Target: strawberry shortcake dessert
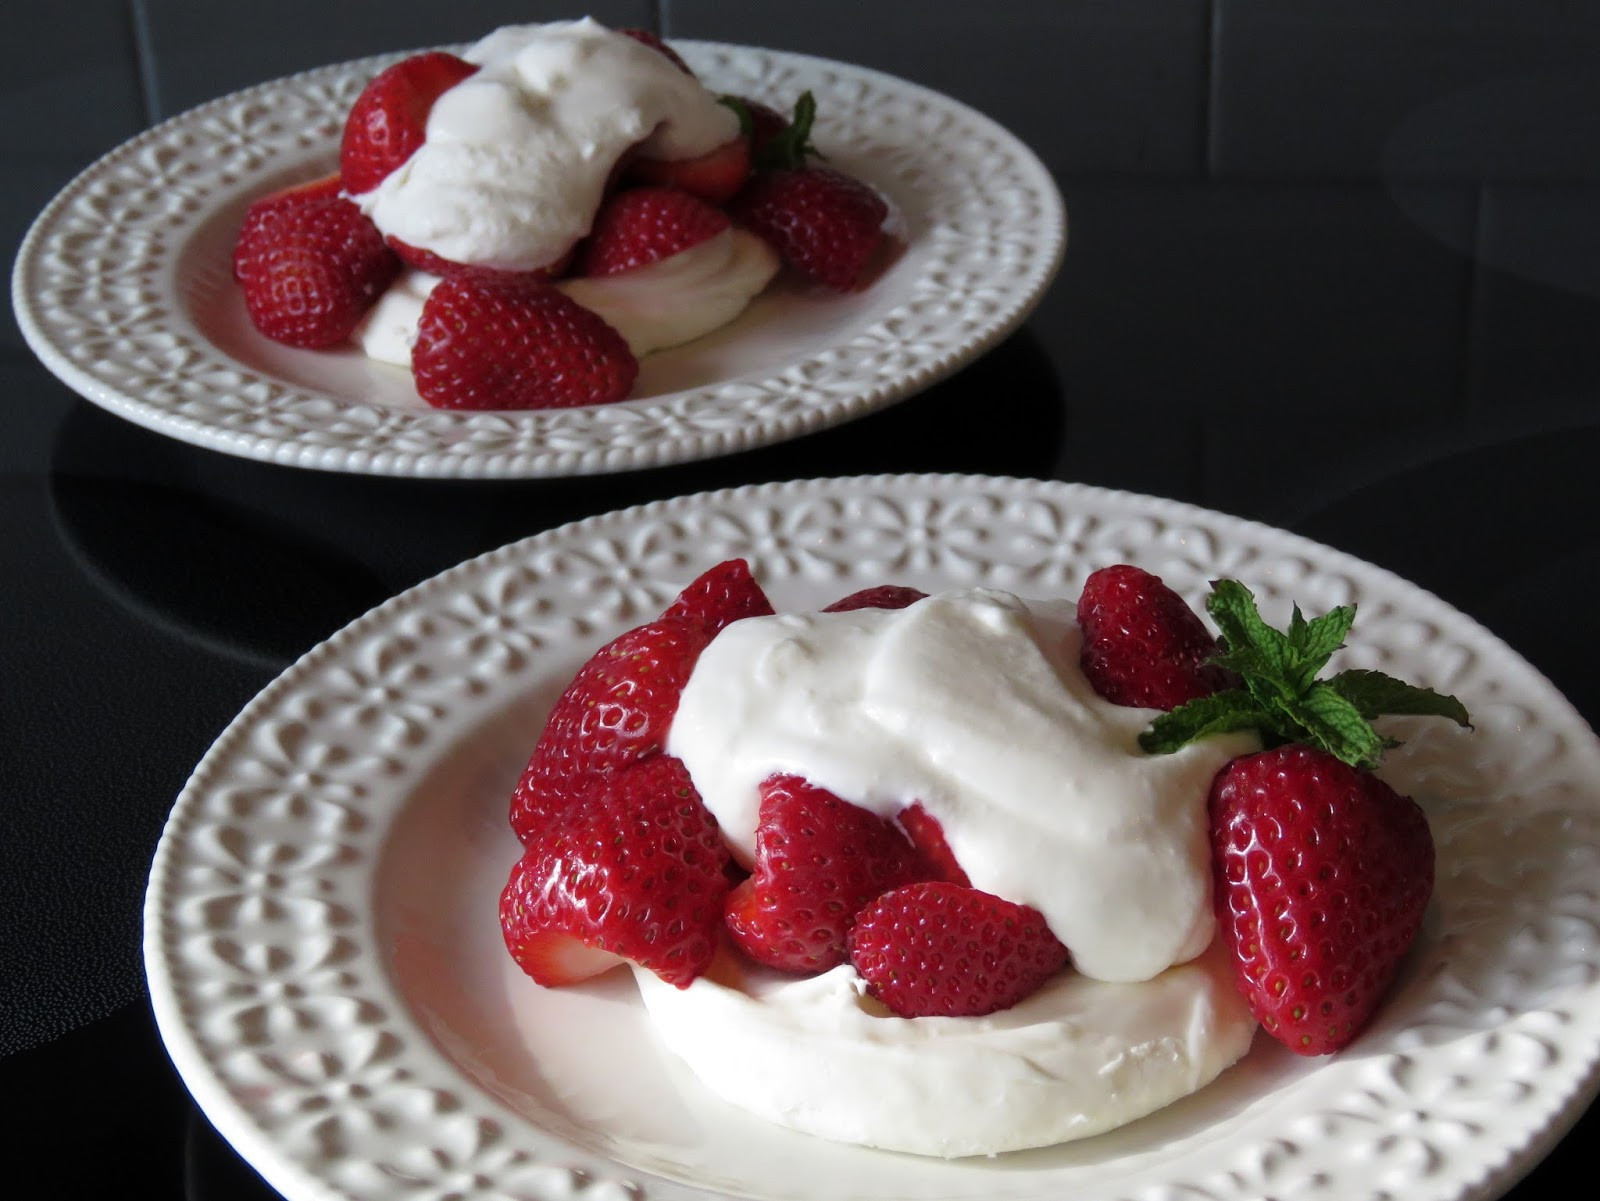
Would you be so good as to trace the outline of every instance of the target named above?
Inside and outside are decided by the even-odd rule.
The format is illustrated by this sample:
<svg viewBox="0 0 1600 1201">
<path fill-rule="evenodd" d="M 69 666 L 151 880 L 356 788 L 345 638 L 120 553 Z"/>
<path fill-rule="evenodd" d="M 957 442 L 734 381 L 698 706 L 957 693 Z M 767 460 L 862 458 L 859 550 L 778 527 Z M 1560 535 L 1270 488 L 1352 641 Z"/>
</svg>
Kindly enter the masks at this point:
<svg viewBox="0 0 1600 1201">
<path fill-rule="evenodd" d="M 1156 577 L 1125 564 L 1093 572 L 1077 602 L 1038 602 L 983 588 L 930 596 L 903 586 L 872 587 L 813 613 L 776 613 L 742 559 L 712 567 L 655 620 L 619 636 L 585 664 L 553 708 L 511 800 L 510 820 L 525 849 L 501 895 L 501 928 L 512 957 L 541 986 L 568 986 L 628 963 L 659 1038 L 715 1094 L 763 1118 L 828 1139 L 939 1157 L 987 1155 L 1085 1137 L 1136 1119 L 1206 1085 L 1247 1051 L 1258 1026 L 1301 1055 L 1332 1053 L 1356 1038 L 1379 1004 L 1419 928 L 1433 883 L 1433 845 L 1421 809 L 1371 773 L 1387 741 L 1367 721 L 1382 712 L 1468 718 L 1457 701 L 1368 670 L 1317 677 L 1351 625 L 1353 606 L 1273 631 L 1242 584 L 1219 581 L 1207 605 L 1222 638 Z"/>
<path fill-rule="evenodd" d="M 615 402 L 629 396 L 641 356 L 693 340 L 729 323 L 784 270 L 826 291 L 849 292 L 867 286 L 891 241 L 886 200 L 863 182 L 813 161 L 814 100 L 805 92 L 789 117 L 749 99 L 712 93 L 671 48 L 646 30 L 613 30 L 586 20 L 499 28 L 458 56 L 441 50 L 410 56 L 377 75 L 355 101 L 344 125 L 338 174 L 261 198 L 248 209 L 235 245 L 234 270 L 253 323 L 269 339 L 312 350 L 355 343 L 370 357 L 411 369 L 420 397 L 435 407 L 462 409 L 550 408 Z"/>
</svg>

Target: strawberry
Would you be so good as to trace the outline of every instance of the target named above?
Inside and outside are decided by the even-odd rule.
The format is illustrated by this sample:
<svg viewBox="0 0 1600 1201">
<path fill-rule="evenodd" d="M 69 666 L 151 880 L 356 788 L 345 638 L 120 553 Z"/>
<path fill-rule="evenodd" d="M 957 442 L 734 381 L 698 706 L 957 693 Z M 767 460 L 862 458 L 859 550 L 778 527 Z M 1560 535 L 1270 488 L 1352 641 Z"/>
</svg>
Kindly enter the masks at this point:
<svg viewBox="0 0 1600 1201">
<path fill-rule="evenodd" d="M 785 129 L 770 135 L 761 148 L 760 167 L 727 208 L 734 220 L 766 240 L 789 266 L 808 278 L 839 292 L 855 290 L 866 282 L 869 265 L 887 239 L 884 227 L 890 213 L 884 199 L 868 185 L 835 169 L 806 165 L 808 157 L 818 154 L 809 139 L 815 115 L 815 102 L 809 91 L 797 101 L 793 118 Z M 745 112 L 740 119 L 753 142 L 757 133 L 754 113 Z"/>
<path fill-rule="evenodd" d="M 923 858 L 933 869 L 936 878 L 965 886 L 971 884 L 967 874 L 956 859 L 945 838 L 941 824 L 925 808 L 920 802 L 913 802 L 898 813 L 896 820 Z"/>
<path fill-rule="evenodd" d="M 339 194 L 337 181 L 322 180 L 264 197 L 248 209 L 234 247 L 233 270 L 241 288 L 251 320 L 262 334 L 284 344 L 305 348 L 323 348 L 343 343 L 402 268 L 371 221 Z"/>
<path fill-rule="evenodd" d="M 753 162 L 757 167 L 765 165 L 764 159 L 769 147 L 792 128 L 790 119 L 777 110 L 763 103 L 742 97 L 723 97 L 723 102 L 733 109 L 740 118 L 742 132 L 750 142 Z"/>
<path fill-rule="evenodd" d="M 1371 1018 L 1418 931 L 1434 884 L 1434 847 L 1422 809 L 1370 773 L 1345 764 L 1327 752 L 1298 744 L 1235 759 L 1214 780 L 1209 801 L 1219 935 L 1232 953 L 1237 984 L 1262 1027 L 1290 1049 L 1307 1056 L 1330 1053 L 1347 1045 Z"/>
<path fill-rule="evenodd" d="M 753 875 L 729 894 L 725 918 L 735 945 L 755 961 L 781 970 L 806 973 L 825 971 L 845 961 L 849 929 L 858 910 L 886 890 L 936 875 L 896 825 L 800 778 L 780 774 L 762 783 L 756 839 L 756 861 Z"/>
<path fill-rule="evenodd" d="M 1139 738 L 1142 749 L 1161 754 L 1207 734 L 1255 728 L 1272 749 L 1234 759 L 1214 778 L 1208 802 L 1216 911 L 1221 938 L 1232 953 L 1237 987 L 1267 1031 L 1297 1053 L 1317 1056 L 1346 1046 L 1369 1020 L 1419 929 L 1435 878 L 1433 843 L 1422 809 L 1370 773 L 1392 742 L 1369 724 L 1384 713 L 1447 717 L 1466 727 L 1471 721 L 1461 701 L 1370 670 L 1348 670 L 1324 679 L 1317 678 L 1355 621 L 1355 606 L 1341 606 L 1308 622 L 1296 606 L 1286 632 L 1265 624 L 1248 589 L 1234 580 L 1215 582 L 1207 605 L 1227 648 L 1215 662 L 1240 676 L 1241 686 L 1188 702 L 1158 717 Z"/>
<path fill-rule="evenodd" d="M 701 155 L 692 158 L 672 160 L 638 157 L 631 160 L 625 171 L 625 178 L 633 184 L 667 186 L 686 192 L 714 205 L 722 205 L 739 192 L 750 176 L 750 143 L 741 135 Z"/>
<path fill-rule="evenodd" d="M 610 403 L 625 399 L 636 377 L 639 365 L 622 337 L 600 317 L 549 285 L 521 277 L 481 278 L 468 275 L 444 280 L 429 294 L 420 319 L 411 361 L 418 394 L 436 408 L 472 410 L 558 408 Z"/>
<path fill-rule="evenodd" d="M 483 280 L 509 280 L 547 281 L 561 278 L 569 266 L 572 256 L 571 250 L 548 265 L 529 271 L 504 270 L 479 264 L 466 264 L 447 259 L 434 252 L 412 245 L 390 234 L 386 240 L 391 249 L 408 265 L 426 273 L 448 278 L 466 275 Z"/>
<path fill-rule="evenodd" d="M 1038 911 L 974 889 L 940 880 L 911 884 L 883 894 L 861 910 L 849 935 L 849 957 L 873 995 L 899 1016 L 980 1016 L 1008 1008 L 1030 995 L 1068 963 L 1068 953 Z"/>
<path fill-rule="evenodd" d="M 539 984 L 556 987 L 589 977 L 625 959 L 648 968 L 668 982 L 684 988 L 709 967 L 720 941 L 727 852 L 716 823 L 702 803 L 680 762 L 669 756 L 659 756 L 593 781 L 582 803 L 532 837 L 501 895 L 501 929 L 514 960 Z"/>
<path fill-rule="evenodd" d="M 577 276 L 604 276 L 633 270 L 685 251 L 728 229 L 731 223 L 724 213 L 689 193 L 668 187 L 639 187 L 616 193 L 603 203 L 595 218 L 589 236 L 579 248 L 573 270 Z"/>
<path fill-rule="evenodd" d="M 1168 710 L 1231 686 L 1230 674 L 1208 663 L 1219 651 L 1216 640 L 1182 598 L 1153 574 L 1125 563 L 1100 569 L 1088 576 L 1078 603 L 1077 619 L 1084 636 L 1079 662 L 1092 687 L 1101 697 L 1118 705 Z"/>
<path fill-rule="evenodd" d="M 626 632 L 599 650 L 579 671 L 556 702 L 513 795 L 509 820 L 524 843 L 587 791 L 592 777 L 606 775 L 660 754 L 683 688 L 712 632 L 699 622 L 665 617 Z"/>
<path fill-rule="evenodd" d="M 904 608 L 926 597 L 926 593 L 914 588 L 896 585 L 880 585 L 855 592 L 825 607 L 822 612 L 843 612 L 868 608 L 894 610 Z"/>
<path fill-rule="evenodd" d="M 773 615 L 774 609 L 752 574 L 745 559 L 734 559 L 718 564 L 705 572 L 685 588 L 663 614 L 665 618 L 698 621 L 715 634 L 731 622 L 745 617 Z"/>
<path fill-rule="evenodd" d="M 692 77 L 694 73 L 684 60 L 660 36 L 649 30 L 636 27 L 617 28 L 616 32 L 628 37 L 660 53 L 670 61 L 682 72 Z"/>
<path fill-rule="evenodd" d="M 789 265 L 806 277 L 838 292 L 852 291 L 866 283 L 869 264 L 885 241 L 888 207 L 882 197 L 868 185 L 831 168 L 805 167 L 759 172 L 728 206 L 733 219 L 767 241 Z"/>
<path fill-rule="evenodd" d="M 479 70 L 476 66 L 448 52 L 435 51 L 411 56 L 384 70 L 368 84 L 353 104 L 347 118 L 340 147 L 340 168 L 346 190 L 354 196 L 370 192 L 417 150 L 425 140 L 427 119 L 438 96 Z"/>
</svg>

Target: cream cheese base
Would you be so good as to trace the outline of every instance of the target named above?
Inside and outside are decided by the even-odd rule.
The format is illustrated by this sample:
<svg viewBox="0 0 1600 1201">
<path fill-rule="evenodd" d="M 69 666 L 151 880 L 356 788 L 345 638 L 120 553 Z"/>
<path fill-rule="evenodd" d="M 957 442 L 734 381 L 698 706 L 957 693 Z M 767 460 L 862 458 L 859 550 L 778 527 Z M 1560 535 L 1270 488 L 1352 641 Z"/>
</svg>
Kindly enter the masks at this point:
<svg viewBox="0 0 1600 1201">
<path fill-rule="evenodd" d="M 1197 959 L 1138 984 L 1105 983 L 1067 970 L 1017 1006 L 982 1018 L 897 1018 L 865 994 L 864 983 L 848 964 L 816 977 L 798 978 L 751 970 L 737 986 L 702 977 L 682 991 L 641 969 L 634 973 L 658 1038 L 717 1096 L 764 1119 L 822 1138 L 914 1154 L 953 1158 L 1040 1147 L 1099 1134 L 1153 1112 L 1203 1087 L 1248 1051 L 1256 1024 L 1232 983 L 1230 966 L 1219 944 Z"/>
</svg>

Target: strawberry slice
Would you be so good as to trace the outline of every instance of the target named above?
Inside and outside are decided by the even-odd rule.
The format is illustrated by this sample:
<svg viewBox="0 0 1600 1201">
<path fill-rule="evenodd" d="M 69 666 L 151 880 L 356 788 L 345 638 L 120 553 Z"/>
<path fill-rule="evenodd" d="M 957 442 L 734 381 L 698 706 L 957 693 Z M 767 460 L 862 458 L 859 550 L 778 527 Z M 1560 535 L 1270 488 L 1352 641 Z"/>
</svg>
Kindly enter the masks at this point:
<svg viewBox="0 0 1600 1201">
<path fill-rule="evenodd" d="M 340 166 L 346 190 L 354 196 L 372 191 L 425 142 L 427 119 L 439 95 L 476 72 L 479 68 L 448 52 L 434 51 L 408 57 L 383 71 L 368 84 L 353 104 L 347 118 L 340 147 Z"/>
<path fill-rule="evenodd" d="M 510 816 L 511 826 L 525 843 L 559 816 L 592 785 L 591 777 L 607 775 L 660 754 L 683 688 L 712 633 L 699 622 L 666 617 L 626 632 L 597 652 L 578 672 L 555 705 L 512 797 Z"/>
<path fill-rule="evenodd" d="M 335 176 L 275 193 L 253 203 L 246 213 L 233 251 L 233 272 L 239 284 L 252 322 L 262 334 L 280 343 L 314 350 L 344 343 L 402 267 L 370 220 L 339 194 L 339 182 Z"/>
<path fill-rule="evenodd" d="M 940 881 L 914 883 L 883 894 L 859 913 L 849 936 L 850 959 L 873 995 L 899 1016 L 980 1016 L 1008 1008 L 1029 996 L 1067 964 L 1069 955 L 1038 911 L 974 889 Z"/>
<path fill-rule="evenodd" d="M 1207 662 L 1220 651 L 1216 639 L 1182 598 L 1153 574 L 1127 563 L 1099 569 L 1087 578 L 1076 611 L 1084 639 L 1079 661 L 1090 684 L 1101 697 L 1117 705 L 1170 710 L 1186 702 L 1233 687 L 1236 679 L 1228 672 Z"/>
<path fill-rule="evenodd" d="M 407 265 L 429 274 L 449 278 L 466 275 L 485 280 L 509 280 L 548 281 L 561 278 L 571 263 L 572 254 L 570 250 L 552 263 L 529 271 L 510 271 L 477 264 L 466 264 L 447 259 L 434 252 L 415 246 L 391 234 L 386 239 L 390 247 Z"/>
<path fill-rule="evenodd" d="M 927 862 L 933 867 L 936 878 L 965 886 L 970 885 L 969 877 L 956 859 L 945 838 L 941 824 L 930 814 L 920 802 L 915 802 L 901 810 L 896 819 L 912 843 Z"/>
<path fill-rule="evenodd" d="M 926 593 L 914 588 L 896 585 L 880 585 L 855 592 L 825 607 L 822 612 L 843 612 L 869 608 L 892 610 L 904 608 L 926 597 Z"/>
<path fill-rule="evenodd" d="M 514 960 L 540 985 L 560 986 L 593 976 L 625 960 L 650 969 L 667 982 L 684 988 L 709 967 L 719 944 L 728 854 L 715 821 L 704 806 L 681 763 L 671 756 L 658 756 L 592 781 L 582 803 L 532 838 L 512 872 L 500 900 L 501 930 Z"/>
<path fill-rule="evenodd" d="M 845 961 L 848 935 L 857 910 L 887 890 L 937 874 L 894 824 L 796 776 L 776 776 L 763 781 L 756 834 L 756 861 L 753 875 L 729 893 L 725 918 L 735 945 L 754 961 L 786 971 L 809 973 L 827 970 Z"/>
<path fill-rule="evenodd" d="M 773 615 L 774 609 L 752 574 L 747 561 L 741 558 L 718 563 L 688 585 L 665 611 L 664 617 L 701 622 L 714 634 L 733 621 L 747 617 Z"/>
<path fill-rule="evenodd" d="M 732 224 L 724 213 L 685 191 L 667 187 L 639 187 L 618 192 L 605 201 L 596 216 L 589 237 L 579 246 L 574 265 L 575 276 L 604 276 L 630 271 L 681 253 L 723 232 Z"/>
<path fill-rule="evenodd" d="M 697 157 L 674 160 L 635 158 L 629 162 L 625 176 L 631 183 L 671 187 L 691 194 L 714 205 L 723 205 L 739 192 L 750 176 L 751 154 L 749 141 L 741 135 Z"/>
<path fill-rule="evenodd" d="M 522 276 L 483 277 L 461 275 L 436 285 L 424 305 L 412 354 L 413 375 L 419 395 L 432 406 L 445 409 L 500 410 L 563 408 L 612 403 L 626 398 L 638 373 L 638 363 L 621 335 L 596 314 L 549 285 Z"/>
</svg>

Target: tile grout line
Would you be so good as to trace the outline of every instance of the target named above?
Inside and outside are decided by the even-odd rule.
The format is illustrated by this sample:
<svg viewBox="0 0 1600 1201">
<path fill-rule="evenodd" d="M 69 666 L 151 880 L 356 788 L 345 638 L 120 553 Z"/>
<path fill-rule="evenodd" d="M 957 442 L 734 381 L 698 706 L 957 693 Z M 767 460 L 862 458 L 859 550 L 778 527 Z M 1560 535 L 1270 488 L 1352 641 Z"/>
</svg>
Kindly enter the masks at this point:
<svg viewBox="0 0 1600 1201">
<path fill-rule="evenodd" d="M 1218 170 L 1218 122 L 1220 79 L 1219 67 L 1222 33 L 1222 11 L 1224 0 L 1206 0 L 1207 33 L 1202 54 L 1202 66 L 1201 111 L 1200 115 L 1203 161 L 1207 178 L 1215 178 Z"/>
<path fill-rule="evenodd" d="M 128 0 L 127 8 L 128 24 L 134 51 L 137 81 L 144 110 L 145 125 L 150 126 L 158 123 L 162 115 L 159 81 L 156 71 L 147 9 L 145 0 Z"/>
</svg>

